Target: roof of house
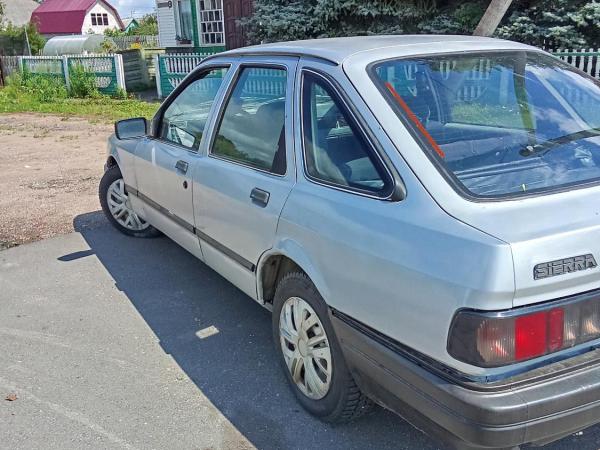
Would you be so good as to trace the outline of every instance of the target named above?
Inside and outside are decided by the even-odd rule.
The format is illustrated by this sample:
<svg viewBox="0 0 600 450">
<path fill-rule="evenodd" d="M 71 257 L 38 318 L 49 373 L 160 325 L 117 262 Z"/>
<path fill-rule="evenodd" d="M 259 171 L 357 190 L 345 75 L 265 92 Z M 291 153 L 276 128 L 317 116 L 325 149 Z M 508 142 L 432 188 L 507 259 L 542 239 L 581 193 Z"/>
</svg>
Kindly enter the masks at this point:
<svg viewBox="0 0 600 450">
<path fill-rule="evenodd" d="M 32 13 L 31 20 L 36 22 L 40 33 L 45 34 L 58 34 L 65 33 L 80 34 L 82 31 L 83 22 L 88 11 L 98 2 L 103 4 L 114 13 L 122 29 L 123 24 L 117 11 L 112 5 L 105 0 L 46 0 Z"/>
<path fill-rule="evenodd" d="M 4 16 L 2 22 L 5 23 L 12 23 L 13 25 L 20 26 L 27 24 L 30 20 L 32 12 L 40 5 L 33 0 L 1 0 L 4 5 Z"/>
<path fill-rule="evenodd" d="M 484 37 L 461 35 L 380 35 L 376 36 L 366 36 L 316 39 L 284 42 L 251 46 L 228 51 L 214 55 L 214 57 L 225 56 L 262 54 L 283 55 L 295 55 L 317 57 L 340 65 L 344 60 L 356 54 L 389 49 L 391 56 L 408 56 L 422 53 L 441 52 L 439 53 L 464 50 L 474 51 L 479 50 L 532 48 L 526 45 L 504 40 Z"/>
</svg>

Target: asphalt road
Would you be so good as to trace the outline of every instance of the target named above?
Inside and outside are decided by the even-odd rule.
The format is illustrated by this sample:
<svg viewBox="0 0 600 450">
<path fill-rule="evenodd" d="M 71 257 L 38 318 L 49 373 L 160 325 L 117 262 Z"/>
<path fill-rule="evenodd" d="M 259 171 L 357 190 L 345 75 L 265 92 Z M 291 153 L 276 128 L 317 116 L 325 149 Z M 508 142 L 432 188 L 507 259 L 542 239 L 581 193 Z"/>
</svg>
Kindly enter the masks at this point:
<svg viewBox="0 0 600 450">
<path fill-rule="evenodd" d="M 96 212 L 75 218 L 75 233 L 0 252 L 0 448 L 15 449 L 125 448 L 214 449 L 434 449 L 440 446 L 396 416 L 381 409 L 356 423 L 332 427 L 316 420 L 303 411 L 295 401 L 274 356 L 269 313 L 168 239 L 138 240 L 119 235 Z M 600 426 L 547 447 L 551 449 L 596 449 L 600 447 Z M 214 326 L 220 331 L 207 337 L 198 331 Z M 5 401 L 6 395 L 17 394 L 16 401 Z"/>
</svg>

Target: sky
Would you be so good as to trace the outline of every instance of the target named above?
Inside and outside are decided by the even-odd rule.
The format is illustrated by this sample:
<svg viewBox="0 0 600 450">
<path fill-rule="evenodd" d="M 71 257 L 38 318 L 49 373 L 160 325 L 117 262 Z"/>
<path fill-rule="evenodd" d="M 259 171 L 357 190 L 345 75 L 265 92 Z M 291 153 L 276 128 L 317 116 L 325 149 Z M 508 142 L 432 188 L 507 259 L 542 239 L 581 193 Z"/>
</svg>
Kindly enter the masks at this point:
<svg viewBox="0 0 600 450">
<path fill-rule="evenodd" d="M 108 0 L 108 2 L 118 9 L 119 13 L 122 18 L 131 17 L 133 10 L 133 14 L 135 17 L 139 17 L 154 11 L 156 2 L 153 0 Z"/>
</svg>

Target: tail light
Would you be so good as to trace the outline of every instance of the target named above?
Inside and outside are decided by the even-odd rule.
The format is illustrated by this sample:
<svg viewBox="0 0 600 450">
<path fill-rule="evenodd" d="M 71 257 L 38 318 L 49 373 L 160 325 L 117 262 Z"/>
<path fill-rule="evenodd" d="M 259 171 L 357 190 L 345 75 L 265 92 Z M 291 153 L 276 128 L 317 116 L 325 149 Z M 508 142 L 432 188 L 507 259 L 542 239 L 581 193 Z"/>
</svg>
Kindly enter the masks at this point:
<svg viewBox="0 0 600 450">
<path fill-rule="evenodd" d="M 448 353 L 458 360 L 481 367 L 497 367 L 527 360 L 572 347 L 579 344 L 600 338 L 600 297 L 597 293 L 593 296 L 587 295 L 578 300 L 559 303 L 554 302 L 546 306 L 530 308 L 522 308 L 501 312 L 484 312 L 464 310 L 457 313 L 451 326 L 448 343 Z"/>
</svg>

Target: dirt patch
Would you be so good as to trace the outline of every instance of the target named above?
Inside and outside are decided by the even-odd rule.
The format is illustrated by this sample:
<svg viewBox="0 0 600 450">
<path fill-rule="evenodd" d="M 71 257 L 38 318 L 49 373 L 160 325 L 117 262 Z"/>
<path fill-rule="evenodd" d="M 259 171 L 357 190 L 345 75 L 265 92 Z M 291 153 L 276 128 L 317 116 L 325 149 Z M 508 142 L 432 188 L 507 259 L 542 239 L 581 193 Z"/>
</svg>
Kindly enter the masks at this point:
<svg viewBox="0 0 600 450">
<path fill-rule="evenodd" d="M 74 217 L 100 209 L 97 191 L 104 164 L 107 139 L 113 129 L 111 125 L 93 123 L 85 119 L 31 114 L 0 114 L 0 249 L 72 231 Z"/>
</svg>

